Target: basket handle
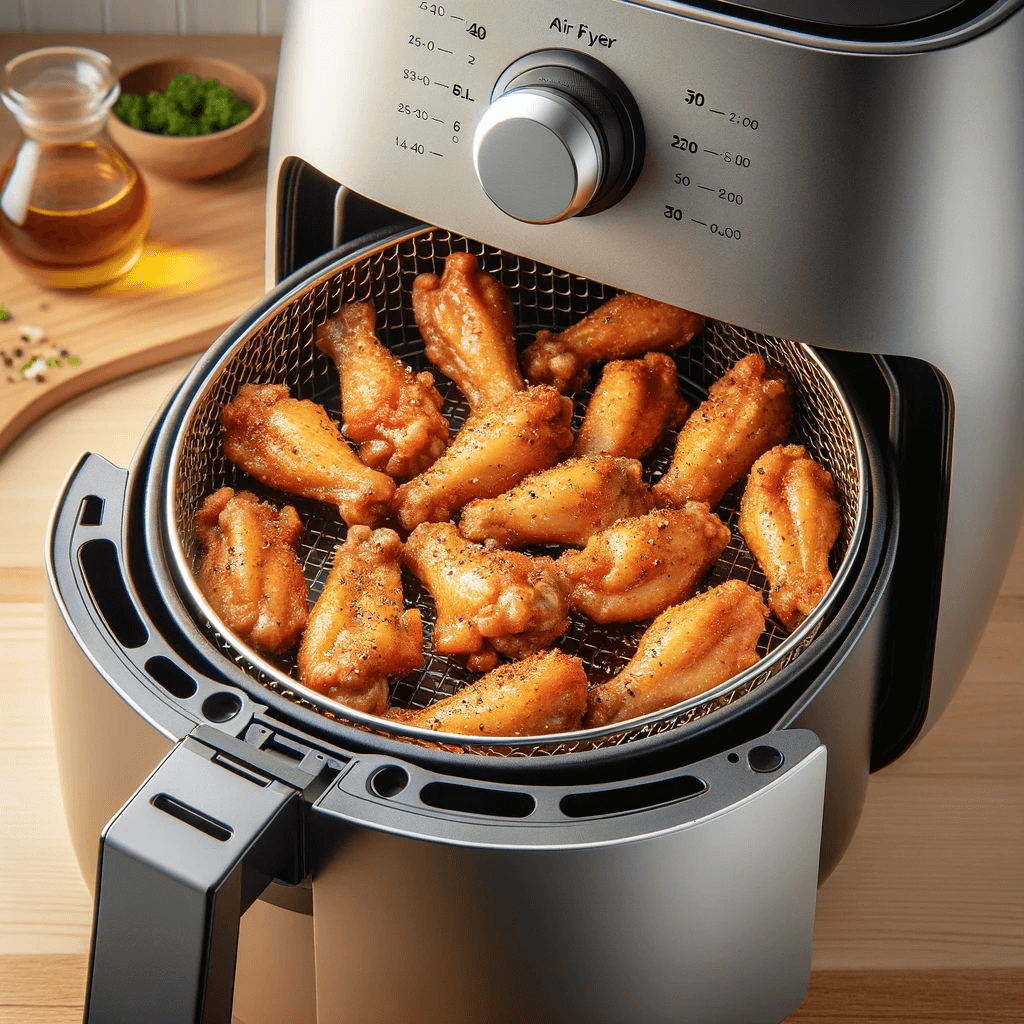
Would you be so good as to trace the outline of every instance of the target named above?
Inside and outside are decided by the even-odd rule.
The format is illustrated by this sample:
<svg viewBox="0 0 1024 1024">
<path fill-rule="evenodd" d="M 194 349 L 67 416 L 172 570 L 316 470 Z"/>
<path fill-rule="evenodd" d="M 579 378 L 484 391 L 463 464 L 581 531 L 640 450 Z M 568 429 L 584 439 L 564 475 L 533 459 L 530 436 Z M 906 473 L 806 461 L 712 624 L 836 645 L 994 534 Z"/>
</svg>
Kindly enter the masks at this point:
<svg viewBox="0 0 1024 1024">
<path fill-rule="evenodd" d="M 85 1024 L 198 1024 L 230 1024 L 240 916 L 274 879 L 297 884 L 305 875 L 302 840 L 303 780 L 316 789 L 313 775 L 286 781 L 260 771 L 249 757 L 242 760 L 214 734 L 202 743 L 195 733 L 178 743 L 104 830 L 101 839 L 95 911 L 85 1015 Z"/>
</svg>

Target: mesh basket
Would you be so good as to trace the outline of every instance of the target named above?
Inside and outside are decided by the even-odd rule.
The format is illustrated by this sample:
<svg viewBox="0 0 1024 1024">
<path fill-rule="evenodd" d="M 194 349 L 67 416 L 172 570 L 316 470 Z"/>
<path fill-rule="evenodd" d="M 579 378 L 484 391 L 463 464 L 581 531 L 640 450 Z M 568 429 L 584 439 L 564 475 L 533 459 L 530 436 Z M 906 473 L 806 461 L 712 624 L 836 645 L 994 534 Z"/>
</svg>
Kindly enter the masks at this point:
<svg viewBox="0 0 1024 1024">
<path fill-rule="evenodd" d="M 299 287 L 239 336 L 230 338 L 214 372 L 192 400 L 172 453 L 169 479 L 173 482 L 165 511 L 178 572 L 197 623 L 217 649 L 263 685 L 324 715 L 389 736 L 474 753 L 522 756 L 559 753 L 617 744 L 677 728 L 738 699 L 795 659 L 811 644 L 847 571 L 866 506 L 864 454 L 853 416 L 835 380 L 809 348 L 710 320 L 703 333 L 675 354 L 683 393 L 698 402 L 711 384 L 742 356 L 759 352 L 769 366 L 785 369 L 793 381 L 797 418 L 791 442 L 800 443 L 831 473 L 839 493 L 843 523 L 830 559 L 835 582 L 823 601 L 792 635 L 770 618 L 759 642 L 760 662 L 713 690 L 663 711 L 609 727 L 540 738 L 489 738 L 486 744 L 454 735 L 429 732 L 354 711 L 300 684 L 294 652 L 277 660 L 257 653 L 228 631 L 198 589 L 195 578 L 202 552 L 195 530 L 195 515 L 206 496 L 223 485 L 250 490 L 275 504 L 294 504 L 305 526 L 298 552 L 313 602 L 323 589 L 335 545 L 345 538 L 346 526 L 332 506 L 271 491 L 227 460 L 222 447 L 221 409 L 246 382 L 287 384 L 293 397 L 320 402 L 337 422 L 341 420 L 339 381 L 333 362 L 315 346 L 317 328 L 348 302 L 361 299 L 375 305 L 379 339 L 416 371 L 432 370 L 454 435 L 470 411 L 458 388 L 427 362 L 411 308 L 412 281 L 419 272 L 443 273 L 446 258 L 452 251 L 467 250 L 506 287 L 516 314 L 520 345 L 530 343 L 539 327 L 561 331 L 617 293 L 602 284 L 432 228 L 392 241 L 331 266 Z M 453 659 L 431 649 L 435 605 L 414 575 L 403 570 L 406 603 L 421 609 L 424 639 L 424 666 L 392 684 L 392 704 L 418 708 L 451 694 L 476 676 Z M 649 622 L 601 626 L 574 612 L 567 633 L 557 644 L 562 651 L 581 657 L 592 686 L 609 679 L 627 664 Z M 766 579 L 737 530 L 742 483 L 728 491 L 716 512 L 731 531 L 731 540 L 698 590 L 738 578 L 767 594 Z M 656 481 L 672 461 L 675 431 L 642 460 L 647 483 Z M 575 395 L 574 427 L 579 427 L 590 391 Z"/>
</svg>

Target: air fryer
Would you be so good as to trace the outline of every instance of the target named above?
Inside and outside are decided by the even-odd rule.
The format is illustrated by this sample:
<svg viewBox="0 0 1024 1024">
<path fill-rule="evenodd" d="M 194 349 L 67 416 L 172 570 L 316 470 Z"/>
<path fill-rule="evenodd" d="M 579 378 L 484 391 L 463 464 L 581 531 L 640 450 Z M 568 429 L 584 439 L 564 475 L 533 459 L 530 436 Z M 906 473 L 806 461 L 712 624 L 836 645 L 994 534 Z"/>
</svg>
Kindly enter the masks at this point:
<svg viewBox="0 0 1024 1024">
<path fill-rule="evenodd" d="M 266 294 L 200 360 L 154 421 L 128 471 L 88 455 L 73 469 L 53 515 L 48 546 L 55 725 L 69 825 L 84 872 L 97 881 L 87 1020 L 277 1020 L 782 1021 L 802 1000 L 809 974 L 815 888 L 841 857 L 856 827 L 869 773 L 896 759 L 939 717 L 963 674 L 989 611 L 1022 510 L 1021 289 L 1024 16 L 1018 2 L 878 5 L 804 5 L 600 1 L 565 12 L 418 3 L 293 3 L 286 17 L 270 156 Z M 427 366 L 408 300 L 412 277 L 467 249 L 509 289 L 524 344 L 538 327 L 561 329 L 624 289 L 705 313 L 709 327 L 677 356 L 681 379 L 696 397 L 738 356 L 755 350 L 792 373 L 799 395 L 801 440 L 838 481 L 844 513 L 829 595 L 795 634 L 767 633 L 759 665 L 705 696 L 620 727 L 523 740 L 444 738 L 346 709 L 304 688 L 290 662 L 263 659 L 226 631 L 195 585 L 194 509 L 211 487 L 250 483 L 221 454 L 217 412 L 244 381 L 273 379 L 341 414 L 334 368 L 314 346 L 315 328 L 352 298 L 374 302 L 381 339 L 417 369 Z M 565 640 L 592 670 L 622 664 L 636 635 L 577 626 Z M 314 596 L 342 524 L 310 503 L 301 557 Z M 395 685 L 392 700 L 414 706 L 459 688 L 466 676 L 430 659 L 423 673 Z M 711 573 L 764 583 L 739 541 Z M 444 408 L 457 426 L 466 409 L 452 384 Z M 550 174 L 538 176 L 530 157 L 550 156 Z M 645 465 L 652 478 L 665 467 L 664 450 Z"/>
</svg>

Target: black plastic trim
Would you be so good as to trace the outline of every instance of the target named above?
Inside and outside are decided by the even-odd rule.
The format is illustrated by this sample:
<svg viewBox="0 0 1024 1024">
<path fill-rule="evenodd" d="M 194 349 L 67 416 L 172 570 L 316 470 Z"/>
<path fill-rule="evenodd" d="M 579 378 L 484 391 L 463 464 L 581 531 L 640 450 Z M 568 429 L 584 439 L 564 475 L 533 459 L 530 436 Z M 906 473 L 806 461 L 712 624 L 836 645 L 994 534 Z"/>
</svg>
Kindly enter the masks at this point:
<svg viewBox="0 0 1024 1024">
<path fill-rule="evenodd" d="M 755 5 L 737 0 L 680 0 L 680 6 L 696 8 L 720 15 L 747 20 L 754 23 L 828 39 L 870 43 L 889 43 L 915 41 L 954 31 L 968 24 L 1000 4 L 998 0 L 960 0 L 939 4 L 935 2 L 867 3 L 857 0 L 843 4 L 833 0 L 810 3 L 797 0 L 760 0 Z M 887 16 L 881 13 L 886 7 L 893 12 Z"/>
<path fill-rule="evenodd" d="M 900 534 L 892 585 L 892 612 L 887 639 L 887 667 L 876 705 L 870 768 L 874 772 L 892 762 L 908 749 L 920 732 L 928 712 L 938 621 L 947 522 L 954 410 L 952 388 L 932 365 L 909 357 L 887 357 L 878 361 L 888 372 L 900 398 L 892 421 L 890 442 L 896 455 L 897 499 L 903 521 L 914 525 Z"/>
<path fill-rule="evenodd" d="M 275 261 L 275 281 L 280 282 L 337 248 L 383 230 L 397 230 L 416 223 L 402 214 L 342 187 L 339 183 L 299 157 L 290 156 L 283 161 L 279 177 L 276 210 L 277 225 Z M 336 231 L 340 214 L 340 238 Z"/>
</svg>

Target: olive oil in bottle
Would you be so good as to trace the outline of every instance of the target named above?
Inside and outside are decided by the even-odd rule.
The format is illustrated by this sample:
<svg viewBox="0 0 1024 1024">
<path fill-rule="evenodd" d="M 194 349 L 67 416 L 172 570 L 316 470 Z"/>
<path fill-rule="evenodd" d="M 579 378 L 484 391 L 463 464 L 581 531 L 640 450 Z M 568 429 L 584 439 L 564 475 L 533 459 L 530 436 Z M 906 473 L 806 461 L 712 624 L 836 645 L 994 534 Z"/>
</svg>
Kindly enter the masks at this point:
<svg viewBox="0 0 1024 1024">
<path fill-rule="evenodd" d="M 0 243 L 24 270 L 43 286 L 58 288 L 87 288 L 104 284 L 127 272 L 139 257 L 151 214 L 146 184 L 130 158 L 114 144 L 104 129 L 109 110 L 120 90 L 108 58 L 94 51 L 69 47 L 54 47 L 23 54 L 6 64 L 2 99 L 18 120 L 25 137 L 0 172 Z"/>
</svg>

